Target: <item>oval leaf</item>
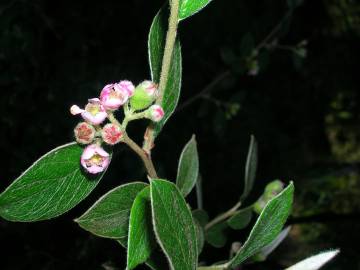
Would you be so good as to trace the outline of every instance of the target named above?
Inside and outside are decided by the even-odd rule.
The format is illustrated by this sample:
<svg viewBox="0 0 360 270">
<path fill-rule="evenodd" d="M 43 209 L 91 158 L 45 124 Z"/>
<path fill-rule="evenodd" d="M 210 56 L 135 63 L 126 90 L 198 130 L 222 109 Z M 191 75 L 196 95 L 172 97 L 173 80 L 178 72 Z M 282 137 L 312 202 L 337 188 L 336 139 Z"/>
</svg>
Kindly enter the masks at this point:
<svg viewBox="0 0 360 270">
<path fill-rule="evenodd" d="M 243 201 L 249 194 L 253 187 L 255 179 L 257 167 L 257 143 L 255 137 L 251 134 L 251 138 L 245 167 L 244 190 L 240 200 Z"/>
<path fill-rule="evenodd" d="M 189 142 L 185 146 L 181 154 L 179 161 L 177 176 L 176 184 L 180 190 L 182 194 L 186 197 L 191 191 L 195 185 L 198 178 L 199 170 L 199 161 L 195 136 L 193 135 Z"/>
<path fill-rule="evenodd" d="M 227 222 L 228 224 L 232 229 L 239 230 L 246 228 L 249 224 L 251 220 L 253 213 L 252 207 L 249 207 L 239 210 L 239 212 L 230 218 Z"/>
<path fill-rule="evenodd" d="M 50 219 L 60 215 L 71 209 L 88 196 L 102 178 L 103 174 L 99 174 L 94 177 L 81 170 L 80 159 L 83 149 L 75 143 L 70 143 L 59 147 L 49 152 L 40 158 L 7 188 L 0 196 L 0 216 L 8 220 L 13 221 L 29 222 Z"/>
<path fill-rule="evenodd" d="M 272 242 L 279 234 L 284 224 L 290 213 L 292 205 L 294 189 L 293 183 L 290 183 L 286 189 L 285 189 L 278 195 L 268 202 L 258 218 L 255 225 L 252 229 L 248 238 L 242 247 L 233 259 L 230 261 L 229 266 L 234 267 L 238 266 L 248 258 L 252 256 L 258 252 L 264 247 Z"/>
<path fill-rule="evenodd" d="M 148 186 L 141 191 L 137 196 L 132 206 L 130 214 L 129 229 L 128 245 L 127 262 L 127 269 L 130 270 L 134 268 L 140 264 L 145 262 L 149 258 L 152 251 L 156 245 L 156 241 L 152 227 L 151 206 L 150 191 L 150 187 Z"/>
<path fill-rule="evenodd" d="M 218 223 L 209 228 L 205 233 L 206 241 L 213 246 L 217 248 L 219 248 L 224 247 L 227 241 L 227 235 L 226 231 L 228 227 L 226 222 L 222 222 Z"/>
<path fill-rule="evenodd" d="M 176 270 L 192 270 L 196 269 L 198 252 L 197 250 L 196 231 L 193 219 L 190 211 L 183 197 L 177 187 L 172 182 L 157 179 L 159 180 L 151 180 L 151 195 L 153 219 L 155 233 L 158 241 L 168 259 L 171 269 Z"/>
<path fill-rule="evenodd" d="M 182 0 L 181 3 L 179 13 L 179 19 L 182 20 L 191 16 L 203 9 L 203 8 L 211 2 L 211 0 Z"/>
<path fill-rule="evenodd" d="M 335 257 L 339 252 L 339 250 L 334 250 L 332 251 L 324 252 L 314 256 L 308 258 L 286 269 L 287 270 L 317 270 L 321 268 L 324 265 Z"/>
<path fill-rule="evenodd" d="M 161 121 L 156 123 L 151 123 L 154 125 L 155 137 L 157 136 L 166 122 L 172 114 L 177 106 L 180 94 L 182 73 L 182 63 L 181 48 L 179 40 L 176 40 L 173 53 L 167 84 L 163 94 L 163 98 L 161 106 L 163 107 L 165 115 Z M 152 23 L 148 39 L 148 45 L 149 61 L 151 72 L 152 80 L 157 83 L 159 82 L 160 78 L 162 62 L 165 45 L 165 39 L 167 28 L 168 16 L 168 12 L 167 8 L 162 8 L 155 17 Z"/>
<path fill-rule="evenodd" d="M 115 188 L 104 195 L 90 208 L 80 217 L 75 220 L 82 228 L 98 236 L 103 237 L 117 239 L 127 238 L 129 221 L 129 216 L 132 205 L 138 193 L 148 185 L 141 182 L 134 182 L 127 184 Z"/>
</svg>

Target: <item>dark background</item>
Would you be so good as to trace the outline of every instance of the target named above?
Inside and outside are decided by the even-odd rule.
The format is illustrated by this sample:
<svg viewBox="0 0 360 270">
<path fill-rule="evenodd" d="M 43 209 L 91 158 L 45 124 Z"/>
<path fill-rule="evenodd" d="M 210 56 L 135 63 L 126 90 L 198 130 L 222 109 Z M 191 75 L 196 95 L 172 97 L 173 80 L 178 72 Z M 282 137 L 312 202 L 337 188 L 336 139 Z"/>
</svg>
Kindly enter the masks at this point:
<svg viewBox="0 0 360 270">
<path fill-rule="evenodd" d="M 296 188 L 295 204 L 292 216 L 289 221 L 293 226 L 290 235 L 283 245 L 264 263 L 248 269 L 280 269 L 321 250 L 340 247 L 343 253 L 324 269 L 360 269 L 359 242 L 360 178 L 359 174 L 360 148 L 359 64 L 360 4 L 353 0 L 274 1 L 270 0 L 214 0 L 204 11 L 181 23 L 179 31 L 183 50 L 183 83 L 180 107 L 165 127 L 156 144 L 154 159 L 160 175 L 171 180 L 176 176 L 177 161 L 182 148 L 194 132 L 197 137 L 203 181 L 205 207 L 211 217 L 231 207 L 241 194 L 244 166 L 250 134 L 254 134 L 259 142 L 259 168 L 256 185 L 248 203 L 259 197 L 266 183 L 275 179 L 294 180 Z M 68 114 L 71 104 L 83 105 L 88 97 L 95 97 L 106 83 L 126 79 L 138 82 L 149 77 L 146 42 L 149 26 L 162 1 L 88 1 L 2 0 L 0 4 L 0 110 L 1 192 L 39 156 L 57 146 L 72 140 L 72 130 L 79 119 Z M 113 241 L 97 238 L 82 230 L 71 220 L 81 214 L 99 197 L 113 187 L 134 180 L 146 181 L 141 163 L 125 146 L 118 146 L 111 168 L 95 191 L 76 208 L 60 218 L 44 222 L 30 224 L 12 223 L 0 219 L 0 242 L 2 247 L 0 269 L 124 269 L 125 251 Z M 201 256 L 202 260 L 210 263 L 226 258 L 230 241 L 225 249 L 206 248 Z M 130 126 L 130 133 L 140 143 L 146 122 Z M 247 232 L 228 231 L 231 241 L 244 241 Z M 257 63 L 260 68 L 257 76 L 248 75 L 249 69 Z M 251 58 L 251 51 L 260 44 L 259 56 Z M 190 201 L 195 208 L 195 194 L 191 194 Z"/>
</svg>

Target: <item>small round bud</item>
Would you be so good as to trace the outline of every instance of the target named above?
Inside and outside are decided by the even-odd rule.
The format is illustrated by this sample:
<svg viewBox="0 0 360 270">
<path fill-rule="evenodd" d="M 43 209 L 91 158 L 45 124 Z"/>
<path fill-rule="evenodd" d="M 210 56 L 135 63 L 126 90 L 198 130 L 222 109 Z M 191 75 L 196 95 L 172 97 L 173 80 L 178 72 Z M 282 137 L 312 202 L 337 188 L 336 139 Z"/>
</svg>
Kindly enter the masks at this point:
<svg viewBox="0 0 360 270">
<path fill-rule="evenodd" d="M 87 172 L 91 173 L 92 174 L 96 174 L 101 172 L 105 170 L 108 166 L 110 162 L 110 155 L 100 146 L 96 144 L 91 144 L 85 148 L 81 157 L 81 164 Z"/>
<path fill-rule="evenodd" d="M 157 96 L 157 86 L 154 82 L 148 81 L 144 81 L 135 88 L 134 93 L 130 100 L 130 104 L 132 109 L 137 110 L 142 110 L 148 108 L 155 100 Z"/>
<path fill-rule="evenodd" d="M 265 207 L 268 202 L 279 194 L 284 188 L 284 183 L 279 180 L 275 180 L 275 181 L 270 182 L 265 188 L 264 192 L 254 205 L 254 211 L 259 214 L 260 214 Z"/>
<path fill-rule="evenodd" d="M 155 122 L 159 122 L 164 116 L 164 111 L 162 107 L 158 105 L 153 105 L 147 110 L 146 114 L 146 118 L 147 118 Z"/>
<path fill-rule="evenodd" d="M 116 110 L 121 106 L 128 100 L 129 96 L 128 89 L 124 87 L 119 83 L 117 84 L 109 84 L 105 86 L 102 90 L 100 94 L 100 98 L 102 106 L 107 110 Z M 128 88 L 131 89 L 130 85 Z"/>
<path fill-rule="evenodd" d="M 95 134 L 95 130 L 93 126 L 85 122 L 81 122 L 75 127 L 74 132 L 75 137 L 77 142 L 81 144 L 89 144 L 94 140 Z"/>
<path fill-rule="evenodd" d="M 114 124 L 110 123 L 104 126 L 102 130 L 101 135 L 105 143 L 112 145 L 116 144 L 120 142 L 123 135 L 123 133 L 120 127 Z"/>
</svg>

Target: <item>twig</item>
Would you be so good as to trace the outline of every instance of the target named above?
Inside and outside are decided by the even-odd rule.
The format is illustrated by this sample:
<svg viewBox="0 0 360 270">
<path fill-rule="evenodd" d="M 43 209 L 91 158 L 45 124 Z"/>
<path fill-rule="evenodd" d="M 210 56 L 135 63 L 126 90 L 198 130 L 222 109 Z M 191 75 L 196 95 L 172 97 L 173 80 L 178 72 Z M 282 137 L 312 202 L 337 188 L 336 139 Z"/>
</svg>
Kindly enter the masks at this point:
<svg viewBox="0 0 360 270">
<path fill-rule="evenodd" d="M 238 208 L 241 206 L 241 202 L 239 201 L 237 204 L 227 211 L 218 216 L 212 220 L 205 226 L 205 230 L 207 230 L 213 226 L 230 217 L 237 213 Z"/>
<path fill-rule="evenodd" d="M 193 103 L 195 101 L 200 98 L 205 94 L 213 90 L 215 86 L 231 74 L 231 70 L 227 70 L 218 75 L 217 77 L 206 86 L 197 94 L 192 97 L 179 106 L 178 107 L 176 110 L 176 112 L 178 112 L 182 110 L 186 107 Z"/>
<path fill-rule="evenodd" d="M 162 103 L 164 93 L 167 83 L 170 70 L 175 42 L 176 40 L 178 23 L 179 19 L 179 4 L 180 0 L 170 0 L 170 14 L 169 19 L 168 30 L 166 36 L 164 55 L 162 61 L 162 65 L 159 85 L 158 90 L 159 88 L 159 95 L 155 103 L 161 105 Z M 145 132 L 143 148 L 146 153 L 150 156 L 151 154 L 151 150 L 153 147 L 155 138 L 154 134 L 155 132 L 153 124 L 150 124 Z"/>
</svg>

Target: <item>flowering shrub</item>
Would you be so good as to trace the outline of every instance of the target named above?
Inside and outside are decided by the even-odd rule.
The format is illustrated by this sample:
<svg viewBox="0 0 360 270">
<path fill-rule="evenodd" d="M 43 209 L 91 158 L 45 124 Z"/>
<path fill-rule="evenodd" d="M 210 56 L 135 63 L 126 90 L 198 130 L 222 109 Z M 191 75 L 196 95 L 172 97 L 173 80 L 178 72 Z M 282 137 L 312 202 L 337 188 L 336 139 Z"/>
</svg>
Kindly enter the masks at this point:
<svg viewBox="0 0 360 270">
<path fill-rule="evenodd" d="M 71 114 L 81 116 L 82 120 L 74 129 L 75 142 L 58 147 L 41 157 L 0 195 L 0 216 L 7 220 L 21 222 L 32 222 L 50 219 L 63 214 L 74 207 L 91 193 L 110 166 L 113 145 L 120 143 L 127 145 L 141 158 L 146 169 L 148 182 L 132 182 L 117 187 L 105 194 L 89 209 L 75 221 L 84 229 L 100 237 L 112 239 L 127 249 L 127 269 L 130 270 L 144 264 L 153 269 L 164 269 L 187 270 L 236 269 L 245 263 L 265 260 L 287 235 L 289 228 L 282 229 L 291 211 L 294 189 L 292 181 L 288 185 L 278 180 L 271 182 L 257 201 L 249 204 L 246 200 L 254 185 L 257 165 L 257 143 L 252 135 L 244 175 L 244 189 L 234 207 L 210 220 L 202 205 L 202 195 L 197 144 L 194 136 L 185 146 L 180 156 L 177 176 L 174 182 L 159 178 L 151 157 L 154 142 L 163 127 L 176 108 L 180 94 L 182 69 L 180 40 L 177 36 L 177 29 L 179 22 L 195 14 L 207 5 L 211 0 L 171 0 L 170 5 L 170 15 L 166 7 L 162 8 L 156 16 L 151 27 L 149 37 L 149 56 L 151 71 L 151 80 L 145 80 L 135 87 L 133 83 L 127 80 L 105 85 L 98 97 L 89 99 L 84 109 L 74 104 L 70 109 Z M 257 219 L 247 239 L 243 243 L 233 242 L 230 257 L 221 262 L 201 262 L 198 258 L 206 243 L 219 248 L 223 247 L 227 240 L 222 232 L 228 227 L 237 230 L 242 230 L 251 224 L 253 216 Z M 291 267 L 287 270 L 305 270 L 318 269 L 335 255 L 338 251 L 330 251 L 310 258 Z M 147 118 L 150 122 L 145 132 L 142 147 L 130 138 L 126 128 L 131 121 Z M 198 204 L 196 208 L 188 205 L 185 198 L 195 188 L 197 192 Z M 255 53 L 249 60 L 249 75 L 255 75 L 259 72 Z"/>
</svg>

